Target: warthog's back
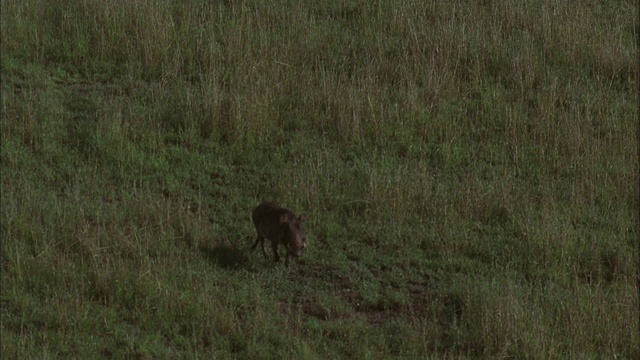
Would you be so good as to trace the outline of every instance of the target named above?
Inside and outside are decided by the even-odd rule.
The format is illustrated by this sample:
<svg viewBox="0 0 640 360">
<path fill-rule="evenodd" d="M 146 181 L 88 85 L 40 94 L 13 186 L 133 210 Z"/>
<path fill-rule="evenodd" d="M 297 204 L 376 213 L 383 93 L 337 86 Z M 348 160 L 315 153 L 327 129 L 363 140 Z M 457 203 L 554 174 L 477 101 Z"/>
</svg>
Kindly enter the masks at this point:
<svg viewBox="0 0 640 360">
<path fill-rule="evenodd" d="M 252 213 L 252 220 L 258 232 L 263 236 L 269 238 L 279 232 L 281 225 L 281 219 L 283 215 L 293 219 L 295 216 L 293 212 L 287 209 L 270 202 L 264 202 L 255 208 Z"/>
</svg>

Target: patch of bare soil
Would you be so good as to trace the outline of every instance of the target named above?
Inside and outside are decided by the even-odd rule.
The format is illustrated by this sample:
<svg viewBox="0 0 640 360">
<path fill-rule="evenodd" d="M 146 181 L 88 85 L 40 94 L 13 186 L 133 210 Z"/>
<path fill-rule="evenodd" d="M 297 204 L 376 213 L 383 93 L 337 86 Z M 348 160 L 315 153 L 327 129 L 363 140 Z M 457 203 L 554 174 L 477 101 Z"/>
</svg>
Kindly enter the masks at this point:
<svg viewBox="0 0 640 360">
<path fill-rule="evenodd" d="M 383 324 L 395 318 L 401 317 L 415 319 L 429 317 L 433 310 L 434 293 L 429 281 L 425 278 L 409 281 L 402 286 L 395 284 L 389 284 L 384 291 L 383 295 L 376 301 L 366 300 L 349 278 L 329 269 L 315 269 L 306 267 L 296 270 L 296 276 L 302 276 L 308 279 L 313 278 L 317 281 L 332 285 L 335 290 L 335 295 L 352 306 L 350 311 L 343 309 L 333 309 L 319 304 L 312 294 L 300 294 L 291 298 L 283 299 L 278 302 L 278 309 L 284 314 L 301 314 L 321 320 L 334 320 L 348 318 L 360 318 L 373 325 Z M 404 296 L 390 296 L 397 292 L 402 292 Z M 386 269 L 375 269 L 379 272 Z"/>
</svg>

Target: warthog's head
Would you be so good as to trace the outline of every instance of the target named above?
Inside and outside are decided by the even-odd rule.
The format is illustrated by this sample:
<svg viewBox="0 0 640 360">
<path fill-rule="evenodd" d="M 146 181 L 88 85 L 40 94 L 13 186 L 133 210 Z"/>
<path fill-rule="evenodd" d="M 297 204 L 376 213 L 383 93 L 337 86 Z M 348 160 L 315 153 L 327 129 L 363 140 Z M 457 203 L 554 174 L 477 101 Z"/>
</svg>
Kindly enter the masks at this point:
<svg viewBox="0 0 640 360">
<path fill-rule="evenodd" d="M 306 246 L 306 241 L 302 224 L 306 219 L 302 216 L 296 217 L 289 214 L 283 214 L 280 218 L 280 222 L 284 230 L 284 240 L 287 250 L 287 261 L 290 256 L 299 257 Z"/>
</svg>

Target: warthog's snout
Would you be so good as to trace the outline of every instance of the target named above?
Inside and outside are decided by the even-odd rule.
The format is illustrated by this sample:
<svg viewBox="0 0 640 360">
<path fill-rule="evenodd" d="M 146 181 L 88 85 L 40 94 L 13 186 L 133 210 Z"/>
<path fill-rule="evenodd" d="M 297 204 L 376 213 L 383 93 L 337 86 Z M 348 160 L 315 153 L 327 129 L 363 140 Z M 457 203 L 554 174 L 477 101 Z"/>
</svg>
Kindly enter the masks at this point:
<svg viewBox="0 0 640 360">
<path fill-rule="evenodd" d="M 290 257 L 299 257 L 306 246 L 302 224 L 305 220 L 303 216 L 296 216 L 292 211 L 269 202 L 265 202 L 256 207 L 252 213 L 252 219 L 257 232 L 257 238 L 251 249 L 254 249 L 260 243 L 265 257 L 267 256 L 264 244 L 265 239 L 270 240 L 275 261 L 279 261 L 279 256 L 277 247 L 280 242 L 286 247 L 287 252 L 284 264 L 288 266 Z"/>
</svg>

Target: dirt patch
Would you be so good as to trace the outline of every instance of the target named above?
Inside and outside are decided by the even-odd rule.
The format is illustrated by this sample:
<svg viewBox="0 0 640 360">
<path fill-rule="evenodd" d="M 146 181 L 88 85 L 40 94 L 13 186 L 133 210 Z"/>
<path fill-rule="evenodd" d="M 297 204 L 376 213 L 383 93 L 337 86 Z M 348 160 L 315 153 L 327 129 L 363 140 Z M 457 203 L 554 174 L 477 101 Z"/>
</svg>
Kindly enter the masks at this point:
<svg viewBox="0 0 640 360">
<path fill-rule="evenodd" d="M 332 318 L 332 314 L 330 310 L 312 301 L 306 301 L 296 304 L 282 300 L 278 302 L 278 308 L 280 312 L 284 314 L 299 313 L 321 320 L 329 320 Z"/>
<path fill-rule="evenodd" d="M 352 276 L 344 275 L 343 270 L 307 265 L 295 267 L 295 277 L 310 279 L 329 287 L 337 299 L 336 306 L 326 305 L 321 305 L 313 295 L 300 294 L 296 297 L 279 300 L 277 305 L 280 312 L 284 314 L 299 314 L 321 320 L 354 319 L 361 319 L 374 326 L 383 324 L 399 317 L 415 319 L 431 317 L 434 311 L 435 292 L 427 274 L 417 274 L 414 269 L 411 280 L 389 276 L 395 269 L 385 266 L 374 267 L 368 270 L 379 280 L 380 287 L 376 294 L 363 295 L 359 286 Z"/>
</svg>

